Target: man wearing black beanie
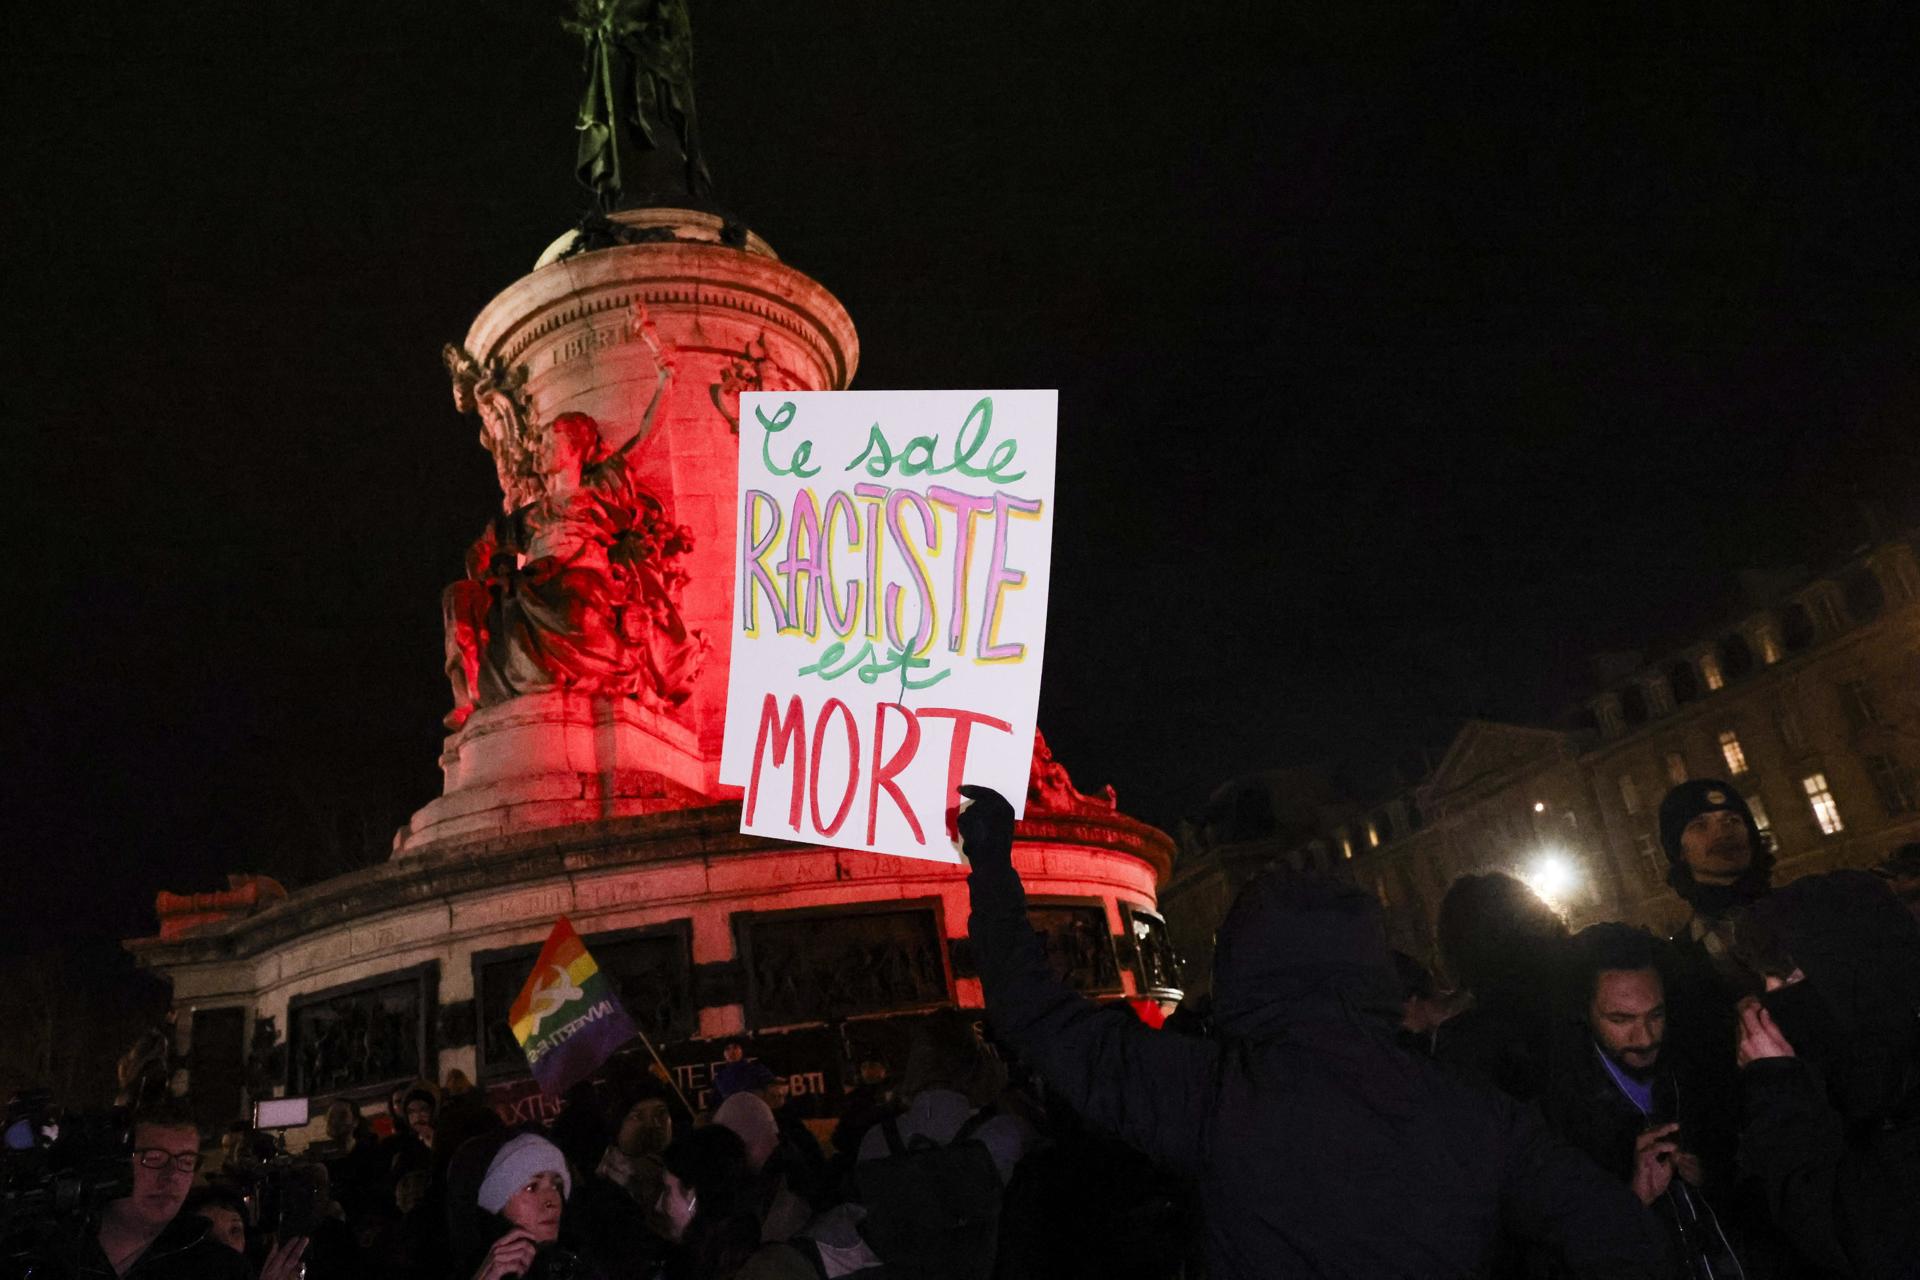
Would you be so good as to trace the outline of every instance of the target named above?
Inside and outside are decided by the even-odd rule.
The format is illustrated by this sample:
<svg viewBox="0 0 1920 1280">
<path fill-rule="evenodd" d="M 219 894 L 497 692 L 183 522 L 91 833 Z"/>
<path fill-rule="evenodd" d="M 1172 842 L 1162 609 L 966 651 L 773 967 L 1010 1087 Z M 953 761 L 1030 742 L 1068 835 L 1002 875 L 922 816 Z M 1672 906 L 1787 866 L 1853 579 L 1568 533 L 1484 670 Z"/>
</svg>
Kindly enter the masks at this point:
<svg viewBox="0 0 1920 1280">
<path fill-rule="evenodd" d="M 1761 989 L 1759 979 L 1736 960 L 1731 948 L 1736 909 L 1767 896 L 1773 859 L 1744 799 L 1727 782 L 1697 778 L 1674 787 L 1662 801 L 1659 812 L 1660 836 L 1670 864 L 1668 882 L 1693 910 L 1689 920 L 1672 938 L 1675 966 L 1667 985 L 1668 1037 L 1675 1061 L 1687 1064 L 1685 1087 L 1690 1096 L 1689 1140 L 1709 1171 L 1731 1170 L 1739 1125 L 1737 1068 L 1731 1048 L 1737 1036 L 1736 1001 Z M 1731 1205 L 1728 1224 L 1752 1246 L 1764 1233 L 1756 1207 L 1743 1202 Z"/>
<path fill-rule="evenodd" d="M 1732 999 L 1750 993 L 1754 980 L 1735 960 L 1730 948 L 1733 910 L 1768 895 L 1773 858 L 1743 797 L 1731 786 L 1716 779 L 1694 779 L 1676 786 L 1663 798 L 1659 813 L 1660 838 L 1670 863 L 1668 882 L 1692 909 L 1692 916 L 1674 941 L 1692 959 L 1704 959 Z"/>
</svg>

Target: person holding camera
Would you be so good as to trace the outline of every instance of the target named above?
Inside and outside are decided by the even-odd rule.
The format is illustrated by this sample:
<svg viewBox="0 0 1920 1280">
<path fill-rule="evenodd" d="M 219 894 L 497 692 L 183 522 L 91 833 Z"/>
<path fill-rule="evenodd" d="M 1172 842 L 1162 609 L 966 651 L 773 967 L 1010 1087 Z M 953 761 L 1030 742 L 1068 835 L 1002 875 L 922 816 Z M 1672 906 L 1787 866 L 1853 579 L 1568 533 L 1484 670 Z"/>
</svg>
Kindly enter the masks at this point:
<svg viewBox="0 0 1920 1280">
<path fill-rule="evenodd" d="M 109 1202 L 89 1226 L 56 1246 L 65 1273 L 80 1280 L 115 1277 L 125 1280 L 248 1280 L 249 1270 L 243 1257 L 214 1236 L 206 1217 L 182 1212 L 201 1158 L 198 1128 L 189 1114 L 172 1104 L 161 1104 L 135 1115 L 132 1124 L 131 1178 L 127 1195 Z M 296 1280 L 305 1240 L 294 1240 L 273 1251 L 263 1269 L 260 1280 Z"/>
</svg>

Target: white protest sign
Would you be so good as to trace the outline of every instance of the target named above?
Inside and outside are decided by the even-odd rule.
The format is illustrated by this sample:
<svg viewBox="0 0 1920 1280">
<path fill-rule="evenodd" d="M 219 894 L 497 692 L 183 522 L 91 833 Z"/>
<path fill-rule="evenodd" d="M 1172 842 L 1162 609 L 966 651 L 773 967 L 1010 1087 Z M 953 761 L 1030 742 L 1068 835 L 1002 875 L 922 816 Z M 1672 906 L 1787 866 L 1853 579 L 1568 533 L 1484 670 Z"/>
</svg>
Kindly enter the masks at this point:
<svg viewBox="0 0 1920 1280">
<path fill-rule="evenodd" d="M 721 781 L 745 788 L 741 829 L 752 834 L 958 863 L 946 824 L 956 782 L 990 785 L 1024 812 L 1043 657 L 1054 495 L 1057 393 L 1052 391 L 751 392 L 742 395 L 733 636 Z"/>
</svg>

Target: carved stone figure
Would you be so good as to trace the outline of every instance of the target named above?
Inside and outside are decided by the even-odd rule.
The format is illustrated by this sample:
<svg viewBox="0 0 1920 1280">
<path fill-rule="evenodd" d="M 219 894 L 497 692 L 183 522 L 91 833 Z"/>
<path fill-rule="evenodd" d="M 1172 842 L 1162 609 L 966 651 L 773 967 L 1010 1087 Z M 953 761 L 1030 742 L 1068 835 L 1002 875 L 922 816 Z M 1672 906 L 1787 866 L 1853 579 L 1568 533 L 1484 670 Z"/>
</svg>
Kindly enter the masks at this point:
<svg viewBox="0 0 1920 1280">
<path fill-rule="evenodd" d="M 798 377 L 771 357 L 763 332 L 743 346 L 721 371 L 719 380 L 709 384 L 709 396 L 715 408 L 728 423 L 733 434 L 739 435 L 739 396 L 746 391 L 803 390 L 807 388 Z"/>
<path fill-rule="evenodd" d="M 658 384 L 638 430 L 621 449 L 608 451 L 591 416 L 567 412 L 538 432 L 521 432 L 518 418 L 502 419 L 512 430 L 501 438 L 484 428 L 481 439 L 493 449 L 511 508 L 492 520 L 467 553 L 467 575 L 442 595 L 447 667 L 455 704 L 445 723 L 458 729 L 478 706 L 496 705 L 518 695 L 557 689 L 635 698 L 652 707 L 674 706 L 685 700 L 709 645 L 705 637 L 685 627 L 678 605 L 687 576 L 678 562 L 693 546 L 689 527 L 672 523 L 660 501 L 634 483 L 628 468 L 628 451 L 649 433 L 672 376 L 672 357 L 661 348 L 650 321 L 643 320 L 642 332 L 659 362 Z M 530 455 L 534 486 L 509 489 L 523 453 Z"/>
<path fill-rule="evenodd" d="M 136 1109 L 166 1100 L 170 1091 L 173 1015 L 169 1012 L 165 1025 L 146 1028 L 115 1065 L 118 1088 L 114 1105 Z"/>
<path fill-rule="evenodd" d="M 1055 759 L 1041 732 L 1036 728 L 1030 776 L 1028 802 L 1030 807 L 1044 812 L 1097 814 L 1117 812 L 1117 794 L 1109 784 L 1098 797 L 1078 792 L 1066 768 Z"/>
<path fill-rule="evenodd" d="M 256 1015 L 253 1037 L 245 1064 L 245 1077 L 248 1094 L 255 1099 L 272 1096 L 273 1087 L 284 1082 L 286 1066 L 286 1045 L 277 1039 L 275 1018 L 267 1015 Z"/>
<path fill-rule="evenodd" d="M 586 90 L 578 113 L 577 176 L 595 194 L 598 211 L 607 214 L 622 206 L 650 203 L 661 198 L 707 196 L 712 186 L 699 146 L 692 78 L 692 33 L 685 0 L 576 0 L 575 17 L 562 25 L 585 42 Z"/>
<path fill-rule="evenodd" d="M 463 413 L 476 413 L 481 421 L 480 441 L 495 460 L 504 511 L 511 512 L 532 502 L 540 492 L 540 475 L 531 446 L 531 415 L 524 388 L 527 373 L 524 367 L 507 367 L 496 357 L 483 364 L 462 348 L 449 344 L 443 347 L 442 358 L 450 376 L 456 409 Z"/>
</svg>

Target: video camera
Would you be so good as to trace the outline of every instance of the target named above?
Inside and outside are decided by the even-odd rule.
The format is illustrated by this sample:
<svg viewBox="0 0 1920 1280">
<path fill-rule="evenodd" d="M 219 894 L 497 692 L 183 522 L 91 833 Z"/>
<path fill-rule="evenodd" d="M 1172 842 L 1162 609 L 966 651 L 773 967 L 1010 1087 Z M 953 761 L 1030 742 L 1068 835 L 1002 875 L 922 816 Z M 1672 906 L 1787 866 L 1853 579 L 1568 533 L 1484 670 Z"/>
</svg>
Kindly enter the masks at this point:
<svg viewBox="0 0 1920 1280">
<path fill-rule="evenodd" d="M 119 1109 L 104 1113 L 58 1113 L 45 1090 L 18 1093 L 8 1104 L 5 1117 L 4 1152 L 0 1156 L 0 1239 L 6 1239 L 65 1220 L 91 1214 L 109 1202 L 132 1193 L 131 1137 L 126 1111 Z"/>
<path fill-rule="evenodd" d="M 287 1153 L 280 1131 L 303 1126 L 310 1120 L 308 1098 L 264 1099 L 255 1105 L 254 1129 L 274 1136 L 262 1148 L 245 1151 L 223 1171 L 239 1188 L 250 1210 L 251 1226 L 272 1232 L 278 1241 L 311 1235 L 325 1213 L 330 1200 L 325 1167 L 321 1163 Z"/>
<path fill-rule="evenodd" d="M 130 1194 L 132 1188 L 131 1135 L 125 1110 L 93 1114 L 57 1112 L 45 1090 L 18 1093 L 7 1105 L 0 1156 L 0 1276 L 8 1280 L 35 1280 L 67 1274 L 46 1250 L 57 1238 L 86 1228 L 91 1217 L 110 1202 Z"/>
</svg>

